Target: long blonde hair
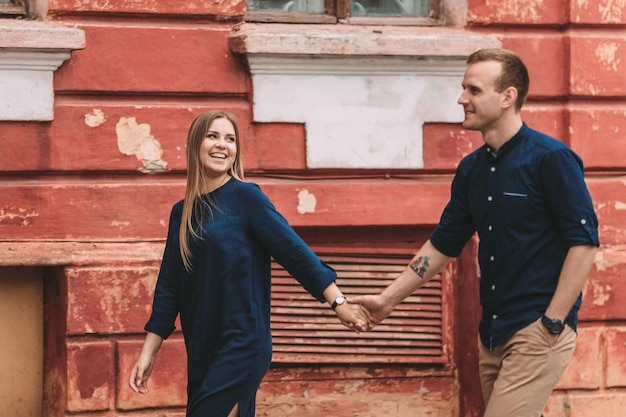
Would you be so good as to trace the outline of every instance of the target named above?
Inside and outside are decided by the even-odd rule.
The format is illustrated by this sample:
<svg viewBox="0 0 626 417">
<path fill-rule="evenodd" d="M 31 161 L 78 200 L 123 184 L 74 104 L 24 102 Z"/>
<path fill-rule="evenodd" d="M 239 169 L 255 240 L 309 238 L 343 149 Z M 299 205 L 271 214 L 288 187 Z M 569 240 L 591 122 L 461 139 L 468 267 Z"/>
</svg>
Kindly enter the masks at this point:
<svg viewBox="0 0 626 417">
<path fill-rule="evenodd" d="M 244 174 L 241 160 L 240 141 L 238 122 L 235 116 L 227 111 L 216 110 L 201 114 L 194 119 L 189 128 L 187 139 L 187 177 L 185 197 L 183 205 L 181 222 L 179 234 L 180 251 L 184 266 L 189 273 L 192 269 L 192 258 L 189 241 L 191 237 L 201 239 L 199 231 L 204 216 L 207 211 L 211 217 L 213 203 L 208 196 L 203 197 L 202 191 L 206 189 L 207 178 L 200 157 L 200 148 L 212 123 L 219 118 L 224 118 L 230 121 L 234 128 L 236 139 L 236 154 L 235 159 L 228 173 L 232 177 L 239 180 L 243 180 Z"/>
</svg>

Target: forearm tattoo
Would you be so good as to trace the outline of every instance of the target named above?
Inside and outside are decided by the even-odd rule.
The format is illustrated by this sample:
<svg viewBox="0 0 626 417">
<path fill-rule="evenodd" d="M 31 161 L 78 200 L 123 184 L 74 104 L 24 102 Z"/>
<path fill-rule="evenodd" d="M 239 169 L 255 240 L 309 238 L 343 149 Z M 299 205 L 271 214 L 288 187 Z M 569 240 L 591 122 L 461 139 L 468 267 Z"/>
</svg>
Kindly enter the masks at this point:
<svg viewBox="0 0 626 417">
<path fill-rule="evenodd" d="M 427 256 L 423 256 L 425 257 L 420 256 L 409 264 L 409 266 L 419 277 L 424 278 L 424 276 L 429 265 L 429 257 Z"/>
</svg>

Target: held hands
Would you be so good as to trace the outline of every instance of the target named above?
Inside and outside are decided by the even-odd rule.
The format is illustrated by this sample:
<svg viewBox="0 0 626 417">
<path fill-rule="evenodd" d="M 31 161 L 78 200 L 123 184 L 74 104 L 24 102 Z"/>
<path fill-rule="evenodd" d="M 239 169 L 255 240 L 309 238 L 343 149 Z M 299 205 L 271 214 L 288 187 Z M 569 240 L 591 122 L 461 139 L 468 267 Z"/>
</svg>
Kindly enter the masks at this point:
<svg viewBox="0 0 626 417">
<path fill-rule="evenodd" d="M 336 306 L 335 313 L 343 325 L 357 333 L 371 330 L 373 326 L 369 318 L 370 314 L 364 307 L 358 304 L 351 304 L 348 302 L 344 302 L 344 303 Z"/>
<path fill-rule="evenodd" d="M 393 309 L 393 306 L 383 300 L 382 296 L 380 294 L 376 295 L 367 295 L 351 297 L 347 302 L 352 305 L 358 305 L 368 312 L 368 316 L 369 330 L 389 316 Z"/>
</svg>

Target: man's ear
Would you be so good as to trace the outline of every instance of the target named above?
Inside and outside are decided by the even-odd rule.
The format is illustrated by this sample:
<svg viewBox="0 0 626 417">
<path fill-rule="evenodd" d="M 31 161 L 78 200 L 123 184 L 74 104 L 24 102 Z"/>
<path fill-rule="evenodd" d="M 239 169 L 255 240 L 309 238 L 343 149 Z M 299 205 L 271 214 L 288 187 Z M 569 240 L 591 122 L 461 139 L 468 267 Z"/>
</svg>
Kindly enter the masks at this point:
<svg viewBox="0 0 626 417">
<path fill-rule="evenodd" d="M 512 86 L 510 86 L 502 92 L 502 97 L 501 104 L 502 108 L 516 107 L 515 106 L 515 104 L 518 96 L 518 92 L 516 88 Z"/>
</svg>

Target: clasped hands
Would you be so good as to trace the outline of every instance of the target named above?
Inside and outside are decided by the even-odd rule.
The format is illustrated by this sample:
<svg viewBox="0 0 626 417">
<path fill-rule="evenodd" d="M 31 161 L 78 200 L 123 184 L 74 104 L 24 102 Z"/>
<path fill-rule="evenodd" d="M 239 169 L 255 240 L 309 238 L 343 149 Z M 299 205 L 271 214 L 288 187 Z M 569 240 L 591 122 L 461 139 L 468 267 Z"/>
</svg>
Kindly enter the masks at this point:
<svg viewBox="0 0 626 417">
<path fill-rule="evenodd" d="M 366 295 L 362 296 L 347 297 L 347 302 L 336 307 L 335 312 L 337 316 L 343 325 L 357 333 L 363 332 L 371 330 L 391 313 L 392 307 L 387 306 L 380 295 Z"/>
</svg>

